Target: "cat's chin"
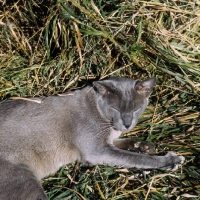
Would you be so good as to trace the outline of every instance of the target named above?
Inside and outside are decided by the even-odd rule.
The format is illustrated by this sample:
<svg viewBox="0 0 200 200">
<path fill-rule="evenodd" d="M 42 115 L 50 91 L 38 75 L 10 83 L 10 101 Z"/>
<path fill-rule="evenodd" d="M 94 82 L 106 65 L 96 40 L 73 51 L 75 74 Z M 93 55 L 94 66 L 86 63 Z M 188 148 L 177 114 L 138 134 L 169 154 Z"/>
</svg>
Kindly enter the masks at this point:
<svg viewBox="0 0 200 200">
<path fill-rule="evenodd" d="M 115 131 L 119 131 L 123 133 L 126 133 L 131 131 L 131 128 L 130 130 L 125 128 L 122 128 L 112 127 Z"/>
</svg>

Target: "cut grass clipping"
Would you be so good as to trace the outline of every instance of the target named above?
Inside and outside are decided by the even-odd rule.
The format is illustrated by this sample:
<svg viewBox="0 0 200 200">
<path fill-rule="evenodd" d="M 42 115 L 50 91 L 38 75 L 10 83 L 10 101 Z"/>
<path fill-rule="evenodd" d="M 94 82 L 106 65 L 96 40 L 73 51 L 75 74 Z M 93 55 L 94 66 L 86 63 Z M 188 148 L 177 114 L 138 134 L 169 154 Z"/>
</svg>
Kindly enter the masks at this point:
<svg viewBox="0 0 200 200">
<path fill-rule="evenodd" d="M 50 177 L 43 179 L 42 183 L 50 199 L 106 199 L 110 200 L 129 199 L 180 199 L 200 199 L 200 120 L 200 94 L 200 2 L 193 0 L 188 1 L 184 0 L 121 1 L 95 0 L 87 1 L 65 0 L 53 1 L 19 0 L 17 1 L 1 1 L 0 20 L 0 100 L 4 100 L 10 97 L 24 97 L 42 95 L 48 96 L 79 87 L 90 81 L 112 76 L 123 76 L 135 79 L 143 79 L 149 77 L 157 77 L 157 84 L 150 99 L 150 104 L 134 130 L 123 136 L 135 138 L 139 141 L 149 141 L 156 144 L 158 154 L 162 155 L 169 151 L 173 151 L 186 157 L 186 161 L 183 167 L 173 172 L 154 170 L 147 174 L 145 179 L 140 170 L 115 167 L 102 166 L 86 167 L 79 163 L 73 163 L 64 167 Z"/>
</svg>

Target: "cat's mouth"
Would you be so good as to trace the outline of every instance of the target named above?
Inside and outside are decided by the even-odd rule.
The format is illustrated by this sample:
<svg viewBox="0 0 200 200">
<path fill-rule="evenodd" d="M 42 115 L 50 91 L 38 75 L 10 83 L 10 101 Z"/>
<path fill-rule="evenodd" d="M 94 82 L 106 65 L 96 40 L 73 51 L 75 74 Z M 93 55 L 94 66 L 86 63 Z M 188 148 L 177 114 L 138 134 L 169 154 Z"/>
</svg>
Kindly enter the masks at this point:
<svg viewBox="0 0 200 200">
<path fill-rule="evenodd" d="M 111 128 L 112 128 L 116 131 L 120 131 L 124 133 L 125 133 L 129 132 L 132 128 L 131 124 L 128 128 L 123 125 L 124 124 L 116 123 L 115 124 L 114 120 L 113 118 L 110 122 L 110 124 Z"/>
<path fill-rule="evenodd" d="M 112 128 L 116 131 L 121 131 L 119 132 L 125 133 L 129 132 L 131 129 L 130 130 L 125 128 L 121 128 L 121 129 L 114 126 Z"/>
<path fill-rule="evenodd" d="M 119 125 L 115 124 L 113 118 L 110 122 L 111 127 L 116 131 L 127 132 L 130 130 L 125 128 L 124 128 L 122 124 L 119 128 Z"/>
</svg>

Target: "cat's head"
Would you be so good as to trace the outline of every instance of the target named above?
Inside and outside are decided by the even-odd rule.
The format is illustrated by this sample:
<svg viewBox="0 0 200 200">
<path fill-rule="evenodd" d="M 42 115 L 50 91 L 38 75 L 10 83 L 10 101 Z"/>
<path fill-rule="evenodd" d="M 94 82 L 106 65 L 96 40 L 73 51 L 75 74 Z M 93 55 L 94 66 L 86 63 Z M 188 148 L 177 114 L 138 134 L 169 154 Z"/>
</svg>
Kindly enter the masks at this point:
<svg viewBox="0 0 200 200">
<path fill-rule="evenodd" d="M 141 81 L 135 81 L 131 79 L 119 77 L 116 77 L 105 80 L 93 82 L 94 88 L 96 92 L 97 98 L 97 106 L 99 111 L 103 117 L 110 121 L 114 129 L 119 131 L 126 132 L 130 131 L 136 124 L 139 118 L 144 111 L 148 103 L 148 98 L 156 81 L 156 78 L 151 78 Z"/>
</svg>

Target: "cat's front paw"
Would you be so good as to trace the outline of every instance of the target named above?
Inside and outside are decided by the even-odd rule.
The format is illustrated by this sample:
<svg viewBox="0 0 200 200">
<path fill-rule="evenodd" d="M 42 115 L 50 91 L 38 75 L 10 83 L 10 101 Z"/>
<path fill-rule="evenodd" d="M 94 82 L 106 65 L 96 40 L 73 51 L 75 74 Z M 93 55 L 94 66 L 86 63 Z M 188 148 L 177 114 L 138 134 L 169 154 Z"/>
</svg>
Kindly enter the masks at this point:
<svg viewBox="0 0 200 200">
<path fill-rule="evenodd" d="M 169 158 L 169 165 L 165 167 L 164 168 L 164 169 L 173 171 L 177 169 L 184 163 L 185 159 L 183 156 L 178 156 L 173 152 L 169 152 L 164 156 Z"/>
</svg>

